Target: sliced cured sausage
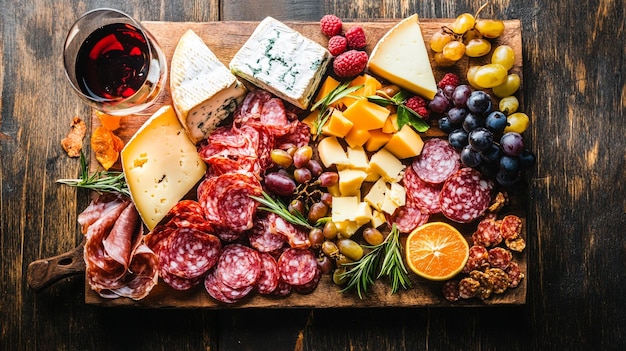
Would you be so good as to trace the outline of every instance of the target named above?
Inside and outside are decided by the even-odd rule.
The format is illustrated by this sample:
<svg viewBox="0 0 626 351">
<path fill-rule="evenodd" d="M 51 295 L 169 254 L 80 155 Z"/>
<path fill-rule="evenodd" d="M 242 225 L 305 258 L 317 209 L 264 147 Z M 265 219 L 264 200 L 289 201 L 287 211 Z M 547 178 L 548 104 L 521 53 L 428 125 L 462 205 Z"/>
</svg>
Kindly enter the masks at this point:
<svg viewBox="0 0 626 351">
<path fill-rule="evenodd" d="M 258 252 L 248 247 L 238 244 L 232 244 L 225 247 L 218 261 L 216 268 L 216 277 L 227 286 L 233 289 L 239 289 L 254 285 L 259 277 L 261 272 L 262 264 Z"/>
<path fill-rule="evenodd" d="M 494 186 L 492 181 L 486 178 L 477 170 L 470 168 L 462 168 L 452 175 L 445 183 L 442 189 L 440 199 L 441 210 L 444 215 L 451 220 L 462 223 L 469 223 L 481 217 L 491 202 L 492 192 Z"/>
<path fill-rule="evenodd" d="M 422 212 L 415 201 L 413 201 L 408 197 L 405 205 L 397 208 L 392 216 L 386 216 L 389 224 L 395 224 L 399 231 L 405 233 L 409 233 L 421 225 L 426 223 L 430 217 L 427 213 Z"/>
<path fill-rule="evenodd" d="M 406 191 L 406 194 L 410 201 L 413 201 L 418 208 L 425 214 L 435 214 L 441 212 L 439 199 L 442 186 L 441 184 L 436 184 L 428 183 L 419 178 L 412 167 L 408 167 L 405 172 L 403 179 L 403 183 Z"/>
<path fill-rule="evenodd" d="M 439 184 L 444 182 L 460 168 L 460 154 L 451 146 L 447 140 L 435 138 L 426 141 L 419 156 L 412 162 L 412 167 L 420 178 L 426 182 L 434 184 Z"/>
<path fill-rule="evenodd" d="M 267 218 L 269 226 L 269 231 L 274 234 L 281 235 L 286 238 L 291 248 L 306 248 L 310 247 L 310 242 L 308 238 L 308 233 L 304 230 L 288 222 L 281 217 L 273 213 L 268 213 Z"/>
<path fill-rule="evenodd" d="M 276 260 L 268 253 L 259 253 L 262 265 L 261 273 L 256 283 L 256 290 L 261 294 L 270 294 L 275 291 L 278 286 L 279 280 L 280 279 Z"/>
<path fill-rule="evenodd" d="M 266 252 L 274 252 L 282 248 L 286 241 L 285 236 L 271 231 L 269 221 L 266 217 L 262 219 L 257 219 L 253 228 L 248 231 L 248 237 L 250 246 L 263 253 Z"/>
<path fill-rule="evenodd" d="M 168 238 L 167 242 L 161 249 L 159 253 L 160 262 L 162 269 L 174 275 L 188 279 L 200 277 L 215 265 L 220 256 L 221 244 L 220 240 L 214 235 L 205 233 L 188 227 L 183 227 L 175 230 Z"/>
<path fill-rule="evenodd" d="M 278 260 L 278 270 L 283 281 L 293 286 L 300 286 L 310 283 L 315 277 L 319 269 L 317 266 L 317 261 L 311 250 L 303 249 L 289 248 L 282 253 Z"/>
</svg>

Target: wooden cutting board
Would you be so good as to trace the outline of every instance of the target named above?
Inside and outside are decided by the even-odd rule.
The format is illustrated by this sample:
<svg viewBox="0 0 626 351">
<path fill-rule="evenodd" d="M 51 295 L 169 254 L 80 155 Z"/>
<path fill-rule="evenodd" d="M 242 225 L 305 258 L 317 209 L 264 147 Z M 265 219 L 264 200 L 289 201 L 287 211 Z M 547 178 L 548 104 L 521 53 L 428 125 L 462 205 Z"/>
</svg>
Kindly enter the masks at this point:
<svg viewBox="0 0 626 351">
<path fill-rule="evenodd" d="M 517 288 L 507 290 L 506 294 L 494 296 L 484 302 L 477 299 L 473 299 L 452 304 L 444 299 L 441 292 L 442 283 L 426 281 L 411 273 L 412 287 L 408 290 L 403 290 L 391 296 L 388 283 L 378 282 L 373 286 L 367 298 L 360 299 L 354 294 L 342 294 L 339 287 L 333 284 L 330 276 L 323 276 L 317 289 L 307 296 L 294 293 L 287 297 L 274 297 L 255 294 L 241 302 L 231 306 L 219 304 L 209 296 L 202 285 L 183 292 L 174 290 L 161 281 L 147 297 L 139 301 L 121 298 L 111 300 L 102 298 L 85 283 L 85 303 L 104 306 L 132 306 L 152 308 L 166 307 L 171 308 L 293 308 L 441 306 L 459 305 L 464 306 L 515 305 L 525 304 L 527 284 L 527 253 L 514 253 L 514 258 L 526 276 Z M 144 22 L 145 26 L 156 38 L 169 60 L 172 56 L 179 39 L 185 31 L 191 29 L 199 35 L 226 66 L 256 27 L 259 22 L 221 22 L 199 23 L 171 22 Z M 516 62 L 511 71 L 522 76 L 522 48 L 520 20 L 507 20 L 505 24 L 505 33 L 493 43 L 493 48 L 500 44 L 507 44 L 515 50 Z M 344 23 L 344 31 L 355 25 L 364 26 L 367 36 L 367 51 L 371 51 L 377 42 L 398 20 L 385 20 L 373 22 L 356 22 Z M 326 47 L 327 38 L 321 33 L 317 22 L 284 22 L 289 26 Z M 115 132 L 126 142 L 149 116 L 144 114 L 122 117 L 121 128 Z M 438 81 L 447 72 L 454 72 L 464 77 L 468 66 L 487 63 L 491 55 L 478 59 L 463 59 L 453 67 L 443 70 L 433 66 Z M 524 225 L 522 235 L 526 239 L 526 202 L 524 197 L 513 197 L 506 211 L 521 216 Z M 451 24 L 453 20 L 432 20 L 426 19 L 420 21 L 424 39 L 428 42 L 433 33 L 443 26 Z M 476 224 L 460 226 L 456 224 L 469 241 Z M 171 102 L 168 88 L 158 104 L 167 104 Z M 425 136 L 442 136 L 442 132 L 436 128 L 432 128 Z M 92 153 L 91 169 L 96 170 L 98 166 Z M 100 124 L 98 118 L 92 117 L 92 129 Z M 430 220 L 445 220 L 445 218 L 434 217 Z M 521 108 L 523 108 L 523 99 L 519 95 Z M 119 163 L 113 168 L 120 168 Z"/>
</svg>

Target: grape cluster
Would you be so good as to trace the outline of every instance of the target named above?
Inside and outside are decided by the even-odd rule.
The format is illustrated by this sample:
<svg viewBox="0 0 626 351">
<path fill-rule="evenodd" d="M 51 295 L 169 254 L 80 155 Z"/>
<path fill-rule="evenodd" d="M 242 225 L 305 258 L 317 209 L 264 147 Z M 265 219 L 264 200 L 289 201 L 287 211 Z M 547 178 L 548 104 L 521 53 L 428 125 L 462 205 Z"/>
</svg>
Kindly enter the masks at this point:
<svg viewBox="0 0 626 351">
<path fill-rule="evenodd" d="M 500 20 L 486 19 L 479 19 L 478 15 L 484 7 L 481 7 L 476 14 L 464 13 L 458 16 L 450 26 L 443 27 L 434 33 L 429 42 L 431 50 L 435 51 L 434 60 L 437 65 L 443 67 L 448 67 L 453 65 L 458 61 L 465 56 L 472 57 L 481 57 L 489 53 L 492 45 L 489 40 L 499 37 L 504 31 L 504 22 Z"/>
<path fill-rule="evenodd" d="M 460 152 L 461 162 L 466 166 L 475 168 L 488 177 L 494 179 L 503 186 L 510 186 L 515 184 L 520 180 L 522 171 L 534 163 L 535 157 L 524 145 L 520 130 L 527 128 L 527 120 L 525 127 L 521 128 L 524 123 L 509 124 L 509 120 L 514 114 L 508 116 L 495 108 L 492 98 L 488 93 L 482 90 L 474 90 L 468 85 L 463 84 L 456 87 L 447 86 L 439 90 L 435 97 L 429 105 L 430 109 L 444 115 L 438 121 L 440 129 L 447 133 L 450 144 Z M 517 129 L 513 131 L 508 129 Z"/>
</svg>

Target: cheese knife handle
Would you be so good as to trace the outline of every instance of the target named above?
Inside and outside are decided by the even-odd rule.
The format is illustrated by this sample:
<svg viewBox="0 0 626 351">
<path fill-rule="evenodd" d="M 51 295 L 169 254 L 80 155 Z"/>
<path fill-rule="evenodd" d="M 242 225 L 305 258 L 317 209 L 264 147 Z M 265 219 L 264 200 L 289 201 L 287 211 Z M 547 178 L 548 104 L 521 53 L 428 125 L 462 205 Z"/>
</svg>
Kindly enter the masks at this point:
<svg viewBox="0 0 626 351">
<path fill-rule="evenodd" d="M 27 272 L 27 283 L 30 288 L 36 292 L 38 292 L 45 288 L 62 279 L 71 276 L 83 273 L 85 272 L 85 264 L 83 256 L 84 244 L 84 239 L 78 247 L 66 253 L 56 256 L 31 262 L 28 267 Z"/>
</svg>

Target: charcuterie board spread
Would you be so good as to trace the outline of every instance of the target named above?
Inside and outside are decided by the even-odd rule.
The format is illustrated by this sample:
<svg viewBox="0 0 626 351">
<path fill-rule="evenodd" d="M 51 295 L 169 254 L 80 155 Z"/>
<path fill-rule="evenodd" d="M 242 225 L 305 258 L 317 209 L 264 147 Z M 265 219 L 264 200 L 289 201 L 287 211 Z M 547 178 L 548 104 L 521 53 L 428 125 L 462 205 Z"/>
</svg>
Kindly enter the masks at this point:
<svg viewBox="0 0 626 351">
<path fill-rule="evenodd" d="M 519 86 L 522 74 L 521 30 L 519 20 L 498 21 L 504 25 L 500 34 L 469 43 L 472 28 L 459 31 L 465 20 L 412 18 L 371 22 L 342 22 L 338 33 L 330 33 L 336 23 L 263 21 L 195 23 L 143 22 L 157 40 L 170 64 L 169 80 L 153 114 L 123 116 L 113 132 L 126 146 L 110 170 L 124 171 L 143 230 L 132 246 L 138 257 L 128 269 L 150 271 L 149 264 L 158 264 L 158 282 L 132 281 L 131 286 L 102 288 L 106 279 L 98 275 L 99 248 L 88 258 L 85 303 L 104 306 L 129 306 L 159 308 L 301 308 L 524 305 L 527 276 L 525 190 L 499 173 L 513 162 L 524 161 L 521 151 L 513 151 L 522 141 L 502 140 L 505 126 L 519 137 L 527 126 L 520 130 L 508 110 L 492 116 L 508 95 L 515 96 L 515 110 L 524 108 Z M 388 242 L 395 239 L 400 266 L 371 277 L 373 284 L 349 283 L 350 275 L 333 272 L 356 270 L 370 263 L 379 264 L 370 252 L 392 247 Z M 424 262 L 424 247 L 445 239 L 461 246 L 436 254 L 450 257 L 453 272 L 431 271 Z M 172 201 L 143 180 L 153 157 L 160 160 L 156 166 L 162 178 L 182 185 Z M 233 79 L 207 78 L 205 44 L 222 65 L 209 71 L 226 69 Z M 297 55 L 301 66 L 288 72 L 272 69 L 278 53 Z M 451 52 L 442 53 L 431 40 L 466 42 L 459 58 L 451 59 Z M 124 292 L 144 282 L 147 290 L 134 298 L 118 297 L 112 291 Z M 302 206 L 302 226 L 282 216 Z M 460 84 L 468 87 L 462 108 L 453 101 Z M 505 77 L 513 82 L 486 83 L 506 64 Z M 484 68 L 496 72 L 472 76 L 475 84 L 468 83 L 468 70 Z M 489 106 L 480 111 L 485 98 L 471 93 L 479 89 L 489 93 Z M 101 115 L 93 112 L 92 132 L 103 126 Z M 103 170 L 92 150 L 89 171 Z M 492 176 L 486 175 L 489 156 L 496 158 Z M 272 60 L 264 67 L 263 58 L 253 58 L 262 51 Z M 118 209 L 120 218 L 133 206 L 124 205 Z M 465 116 L 460 121 L 456 113 L 475 114 L 475 121 Z M 497 59 L 501 46 L 511 52 Z M 254 140 L 253 152 L 241 145 Z M 192 81 L 193 74 L 212 83 Z M 161 145 L 152 151 L 147 145 Z"/>
</svg>

